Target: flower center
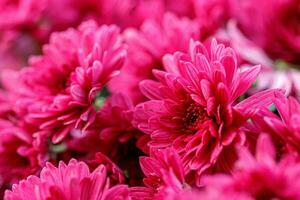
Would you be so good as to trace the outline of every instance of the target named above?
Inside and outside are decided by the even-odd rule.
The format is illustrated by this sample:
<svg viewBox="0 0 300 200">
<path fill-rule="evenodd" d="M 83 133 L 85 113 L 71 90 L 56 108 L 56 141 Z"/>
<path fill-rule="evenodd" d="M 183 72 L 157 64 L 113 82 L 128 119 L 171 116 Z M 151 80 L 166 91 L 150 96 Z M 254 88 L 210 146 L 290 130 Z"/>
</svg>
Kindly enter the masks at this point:
<svg viewBox="0 0 300 200">
<path fill-rule="evenodd" d="M 193 131 L 197 131 L 199 127 L 202 123 L 208 119 L 208 117 L 205 110 L 204 111 L 203 107 L 196 105 L 193 103 L 190 105 L 189 105 L 186 111 L 186 115 L 184 119 L 184 127 L 189 130 Z"/>
</svg>

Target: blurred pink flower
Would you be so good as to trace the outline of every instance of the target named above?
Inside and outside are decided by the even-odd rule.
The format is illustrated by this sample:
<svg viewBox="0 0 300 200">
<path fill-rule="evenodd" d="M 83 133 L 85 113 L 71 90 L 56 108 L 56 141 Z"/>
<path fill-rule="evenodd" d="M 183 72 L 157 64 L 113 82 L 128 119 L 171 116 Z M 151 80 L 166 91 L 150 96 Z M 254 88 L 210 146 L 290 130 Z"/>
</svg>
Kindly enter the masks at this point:
<svg viewBox="0 0 300 200">
<path fill-rule="evenodd" d="M 295 64 L 299 63 L 300 51 L 299 23 L 300 3 L 298 0 L 273 0 L 263 1 L 241 0 L 229 0 L 232 17 L 236 18 L 239 26 L 245 35 L 265 50 L 272 59 L 282 59 L 288 62 L 295 63 Z M 251 13 L 251 17 L 249 17 L 249 13 Z"/>
<path fill-rule="evenodd" d="M 140 177 L 141 173 L 137 157 L 143 153 L 138 148 L 136 144 L 139 139 L 143 134 L 131 124 L 133 117 L 134 106 L 128 97 L 120 94 L 105 95 L 101 93 L 96 99 L 97 114 L 94 122 L 90 127 L 85 130 L 85 134 L 83 134 L 79 131 L 72 131 L 64 141 L 67 149 L 66 152 L 73 152 L 73 157 L 89 162 L 92 156 L 93 157 L 95 153 L 100 152 L 116 163 L 122 170 L 126 171 L 127 184 L 133 185 L 141 182 Z M 110 96 L 105 97 L 106 95 Z"/>
<path fill-rule="evenodd" d="M 27 26 L 32 25 L 32 24 L 37 22 L 42 11 L 45 7 L 46 6 L 45 2 L 47 1 L 43 0 L 39 1 L 31 0 L 23 0 L 15 1 L 5 0 L 1 0 L 0 3 L 0 30 L 9 29 L 17 27 Z"/>
<path fill-rule="evenodd" d="M 19 79 L 19 75 L 17 72 L 10 70 L 3 70 L 1 76 L 0 104 L 0 191 L 5 188 L 9 188 L 11 184 L 15 183 L 31 174 L 37 174 L 47 159 L 48 153 L 44 152 L 45 146 L 40 148 L 38 140 L 42 140 L 42 137 L 36 138 L 33 134 L 37 129 L 37 127 L 33 126 L 25 121 L 21 112 L 17 108 L 16 99 L 20 93 L 22 93 L 23 89 Z"/>
<path fill-rule="evenodd" d="M 300 165 L 299 160 L 291 155 L 288 155 L 277 161 L 276 154 L 276 150 L 267 134 L 261 134 L 257 142 L 256 153 L 255 158 L 249 151 L 249 150 L 243 147 L 239 148 L 239 159 L 236 164 L 232 176 L 226 175 L 217 175 L 204 178 L 204 182 L 206 186 L 207 191 L 211 190 L 220 193 L 239 193 L 249 196 L 245 199 L 299 199 L 300 195 L 299 188 L 300 184 L 299 180 L 300 172 L 299 174 Z"/>
<path fill-rule="evenodd" d="M 264 119 L 272 135 L 277 135 L 283 142 L 285 146 L 286 150 L 294 152 L 300 152 L 300 129 L 299 125 L 300 119 L 300 104 L 295 98 L 291 97 L 287 98 L 283 96 L 278 96 L 275 101 L 275 105 L 280 115 L 280 118 L 276 115 L 267 115 Z"/>
<path fill-rule="evenodd" d="M 198 22 L 200 29 L 201 38 L 202 40 L 212 35 L 219 29 L 223 27 L 226 23 L 229 17 L 227 0 L 193 0 L 194 4 L 194 8 L 197 22 Z"/>
<path fill-rule="evenodd" d="M 96 200 L 129 199 L 129 191 L 127 185 L 118 185 L 112 186 L 108 177 L 107 176 L 107 171 L 104 165 L 101 165 L 92 172 L 90 172 L 88 166 L 82 162 L 78 162 L 73 159 L 67 165 L 63 162 L 60 162 L 58 168 L 54 167 L 52 164 L 48 163 L 45 168 L 41 171 L 40 178 L 35 176 L 30 176 L 25 180 L 21 181 L 19 184 L 13 185 L 12 191 L 6 191 L 5 195 L 5 199 L 10 200 L 44 200 L 48 199 L 63 200 L 79 199 L 81 200 L 90 199 Z"/>
<path fill-rule="evenodd" d="M 272 104 L 279 90 L 267 90 L 256 94 L 237 104 L 236 103 L 237 99 L 247 90 L 256 78 L 260 70 L 259 66 L 254 67 L 242 72 L 237 68 L 237 63 L 235 53 L 231 48 L 227 48 L 213 40 L 210 47 L 208 48 L 198 42 L 191 42 L 189 54 L 178 52 L 173 55 L 166 55 L 164 58 L 165 71 L 154 70 L 154 74 L 159 81 L 147 80 L 140 83 L 142 93 L 151 100 L 139 104 L 136 108 L 134 122 L 135 126 L 144 132 L 150 135 L 151 139 L 148 145 L 152 148 L 158 149 L 172 146 L 177 151 L 181 158 L 186 171 L 195 175 L 195 180 L 199 185 L 201 176 L 204 172 L 219 170 L 229 171 L 236 158 L 235 147 L 237 144 L 244 145 L 247 140 L 247 136 L 242 128 L 250 117 L 254 115 L 259 109 L 266 108 Z"/>
<path fill-rule="evenodd" d="M 32 0 L 23 0 L 15 1 L 5 0 L 1 0 L 0 3 L 0 71 L 4 68 L 12 68 L 16 69 L 21 67 L 26 64 L 27 59 L 30 54 L 37 53 L 39 49 L 37 38 L 39 34 L 39 30 L 36 25 L 39 21 L 46 4 L 45 0 L 38 1 Z"/>
<path fill-rule="evenodd" d="M 58 143 L 73 129 L 85 130 L 93 123 L 96 117 L 96 109 L 94 105 L 96 95 L 103 89 L 108 80 L 117 75 L 125 60 L 126 51 L 119 36 L 118 28 L 114 26 L 104 26 L 98 27 L 92 20 L 81 25 L 78 30 L 70 29 L 64 32 L 53 34 L 49 44 L 44 46 L 44 54 L 36 57 L 31 57 L 30 64 L 32 66 L 23 69 L 21 77 L 23 81 L 35 94 L 27 98 L 20 97 L 20 101 L 27 101 L 28 111 L 27 119 L 31 122 L 39 126 L 42 132 L 51 132 L 53 143 Z"/>
<path fill-rule="evenodd" d="M 16 183 L 20 180 L 27 177 L 28 175 L 37 173 L 40 168 L 38 157 L 39 152 L 34 148 L 32 144 L 33 138 L 30 132 L 24 123 L 19 122 L 16 118 L 14 123 L 10 121 L 13 121 L 13 116 L 10 116 L 9 120 L 4 119 L 0 119 L 0 129 L 1 127 L 0 136 L 0 188 L 3 186 L 10 186 L 10 184 Z"/>
<path fill-rule="evenodd" d="M 138 84 L 141 80 L 153 78 L 152 69 L 162 69 L 162 57 L 167 53 L 173 53 L 176 51 L 181 51 L 186 52 L 188 49 L 188 43 L 190 38 L 199 39 L 199 28 L 196 22 L 185 18 L 177 18 L 174 14 L 168 13 L 164 15 L 164 16 L 161 22 L 153 20 L 148 20 L 143 23 L 139 31 L 135 29 L 126 29 L 124 35 L 126 41 L 128 45 L 128 61 L 123 68 L 120 75 L 109 84 L 111 91 L 125 94 L 131 97 L 135 103 L 145 100 L 138 88 Z"/>
</svg>

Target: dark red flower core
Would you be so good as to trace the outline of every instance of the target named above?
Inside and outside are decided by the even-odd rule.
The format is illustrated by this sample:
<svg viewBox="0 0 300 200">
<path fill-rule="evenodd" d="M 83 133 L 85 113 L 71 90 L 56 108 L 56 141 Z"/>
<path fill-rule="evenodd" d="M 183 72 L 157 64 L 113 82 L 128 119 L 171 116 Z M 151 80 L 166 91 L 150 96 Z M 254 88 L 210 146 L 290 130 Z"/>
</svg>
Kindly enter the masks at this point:
<svg viewBox="0 0 300 200">
<path fill-rule="evenodd" d="M 186 112 L 186 115 L 184 119 L 184 128 L 193 132 L 199 130 L 199 126 L 209 119 L 206 112 L 203 107 L 195 104 L 196 103 L 190 103 L 192 104 L 188 105 Z"/>
</svg>

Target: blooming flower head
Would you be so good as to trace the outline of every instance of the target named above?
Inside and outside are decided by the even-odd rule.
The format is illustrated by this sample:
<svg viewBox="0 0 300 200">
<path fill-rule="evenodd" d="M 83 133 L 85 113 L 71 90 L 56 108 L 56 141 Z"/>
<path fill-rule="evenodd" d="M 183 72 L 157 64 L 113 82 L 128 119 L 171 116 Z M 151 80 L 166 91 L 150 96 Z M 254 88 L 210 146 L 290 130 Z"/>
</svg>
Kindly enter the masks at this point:
<svg viewBox="0 0 300 200">
<path fill-rule="evenodd" d="M 85 163 L 77 161 L 73 159 L 67 165 L 61 161 L 57 168 L 49 163 L 46 166 L 41 172 L 40 177 L 30 176 L 25 180 L 19 182 L 19 184 L 13 185 L 12 191 L 6 191 L 5 195 L 5 199 L 12 200 L 44 200 L 48 199 L 65 200 L 78 199 L 82 200 L 89 199 L 93 200 L 124 199 L 129 199 L 128 196 L 129 193 L 127 185 L 118 185 L 112 186 L 108 177 L 107 176 L 107 171 L 104 165 L 101 165 L 92 172 L 90 172 L 88 167 Z"/>
<path fill-rule="evenodd" d="M 270 90 L 258 93 L 248 99 L 236 104 L 236 100 L 240 96 L 248 89 L 255 79 L 259 72 L 260 67 L 256 66 L 242 72 L 237 69 L 236 58 L 232 49 L 227 48 L 213 40 L 209 49 L 198 42 L 191 42 L 189 54 L 186 54 L 178 52 L 173 55 L 168 55 L 164 57 L 164 66 L 166 71 L 161 71 L 155 70 L 154 74 L 159 81 L 147 80 L 142 82 L 140 86 L 144 95 L 151 100 L 136 106 L 134 123 L 139 129 L 150 135 L 151 139 L 148 145 L 152 148 L 158 149 L 172 146 L 179 154 L 187 171 L 196 175 L 196 181 L 200 181 L 201 174 L 210 170 L 230 170 L 231 166 L 236 158 L 235 145 L 244 145 L 247 139 L 242 127 L 256 110 L 270 106 L 275 98 L 274 94 L 280 91 L 275 90 Z"/>
<path fill-rule="evenodd" d="M 28 119 L 33 123 L 39 125 L 41 131 L 51 132 L 55 132 L 51 140 L 55 143 L 61 141 L 71 130 L 75 129 L 84 130 L 92 124 L 96 116 L 96 110 L 94 106 L 95 97 L 104 87 L 108 80 L 118 74 L 118 71 L 124 62 L 126 52 L 119 36 L 119 31 L 117 27 L 104 25 L 99 28 L 92 20 L 81 25 L 77 30 L 72 29 L 59 33 L 54 33 L 51 38 L 49 44 L 44 46 L 43 55 L 31 58 L 30 63 L 31 67 L 25 68 L 22 72 L 22 78 L 25 84 L 34 91 L 35 95 L 28 97 L 34 104 L 28 105 Z"/>
<path fill-rule="evenodd" d="M 124 36 L 128 46 L 128 61 L 124 66 L 119 76 L 111 81 L 110 87 L 111 91 L 123 93 L 130 96 L 135 103 L 145 100 L 138 88 L 138 84 L 141 80 L 153 78 L 152 69 L 162 68 L 162 57 L 167 53 L 173 53 L 176 51 L 181 51 L 186 52 L 188 49 L 188 43 L 190 38 L 199 39 L 199 28 L 197 22 L 186 18 L 179 18 L 171 13 L 166 13 L 163 17 L 162 21 L 150 20 L 145 21 L 141 26 L 140 30 L 132 29 L 125 29 Z"/>
<path fill-rule="evenodd" d="M 262 133 L 257 142 L 256 153 L 255 158 L 246 148 L 242 147 L 239 150 L 239 159 L 236 164 L 235 169 L 232 176 L 226 175 L 217 175 L 209 177 L 206 177 L 204 182 L 207 184 L 207 190 L 214 190 L 220 192 L 228 192 L 244 194 L 245 195 L 252 199 L 300 199 L 299 186 L 299 168 L 300 164 L 298 159 L 291 155 L 283 156 L 278 162 L 276 159 L 276 151 L 268 135 Z"/>
<path fill-rule="evenodd" d="M 297 0 L 286 0 L 254 1 L 246 0 L 242 1 L 236 0 L 231 0 L 230 3 L 231 13 L 232 17 L 236 18 L 241 29 L 247 36 L 260 46 L 274 59 L 282 59 L 288 62 L 295 63 L 295 64 L 299 63 L 300 48 L 299 37 L 299 16 L 300 2 Z M 250 12 L 252 17 L 247 16 Z"/>
</svg>

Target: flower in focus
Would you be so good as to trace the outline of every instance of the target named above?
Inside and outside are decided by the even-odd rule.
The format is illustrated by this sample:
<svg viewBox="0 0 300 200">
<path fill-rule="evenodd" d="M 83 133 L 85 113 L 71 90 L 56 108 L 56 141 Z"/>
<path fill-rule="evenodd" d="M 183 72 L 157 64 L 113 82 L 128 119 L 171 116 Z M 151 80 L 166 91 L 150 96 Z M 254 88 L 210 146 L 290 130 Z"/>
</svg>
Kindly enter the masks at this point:
<svg viewBox="0 0 300 200">
<path fill-rule="evenodd" d="M 11 200 L 237 200 L 300 200 L 300 73 L 300 45 L 299 22 L 300 0 L 102 0 L 0 0 L 0 199 Z"/>
<path fill-rule="evenodd" d="M 108 80 L 117 75 L 120 68 L 124 63 L 126 51 L 121 41 L 118 28 L 114 26 L 104 26 L 98 27 L 92 20 L 81 25 L 78 30 L 70 29 L 64 32 L 53 34 L 49 44 L 44 46 L 44 54 L 36 57 L 32 57 L 30 61 L 30 67 L 24 69 L 21 76 L 23 81 L 36 95 L 25 97 L 21 97 L 20 101 L 28 100 L 28 120 L 32 123 L 38 125 L 42 132 L 51 132 L 53 143 L 59 143 L 72 129 L 84 130 L 88 128 L 94 121 L 96 117 L 96 110 L 94 106 L 96 96 L 104 87 Z"/>
<path fill-rule="evenodd" d="M 232 176 L 226 175 L 217 175 L 205 178 L 204 182 L 207 184 L 206 189 L 208 191 L 210 190 L 225 194 L 229 192 L 242 194 L 248 196 L 248 199 L 295 199 L 295 200 L 300 198 L 299 187 L 299 172 L 300 166 L 299 159 L 291 155 L 283 156 L 278 162 L 276 156 L 276 150 L 267 134 L 261 134 L 257 142 L 256 153 L 255 158 L 247 149 L 243 147 L 239 149 L 239 159 L 236 164 Z"/>
<path fill-rule="evenodd" d="M 186 172 L 190 174 L 195 174 L 195 180 L 197 185 L 201 184 L 201 177 L 203 173 L 218 171 L 230 171 L 233 164 L 237 156 L 235 150 L 235 145 L 248 145 L 247 136 L 243 127 L 251 117 L 259 110 L 263 108 L 267 108 L 273 103 L 276 93 L 282 93 L 278 90 L 267 90 L 256 94 L 237 104 L 237 99 L 249 88 L 257 76 L 260 70 L 259 66 L 254 67 L 242 72 L 237 68 L 236 56 L 231 48 L 227 48 L 213 40 L 210 47 L 208 48 L 198 42 L 191 42 L 189 54 L 186 54 L 178 52 L 173 55 L 168 55 L 164 57 L 164 61 L 165 71 L 154 70 L 154 74 L 159 81 L 147 80 L 140 83 L 141 90 L 150 100 L 136 106 L 134 125 L 151 137 L 149 144 L 150 148 L 158 149 L 172 147 L 177 151 L 182 160 Z"/>
<path fill-rule="evenodd" d="M 83 162 L 79 162 L 73 159 L 66 165 L 64 162 L 60 162 L 57 168 L 49 163 L 46 166 L 41 172 L 40 177 L 30 176 L 25 180 L 19 182 L 19 184 L 13 185 L 12 191 L 6 191 L 5 195 L 5 199 L 10 200 L 44 200 L 49 199 L 62 200 L 81 199 L 79 200 L 92 199 L 98 200 L 119 199 L 128 199 L 129 191 L 127 185 L 116 185 L 114 186 L 110 184 L 110 180 L 107 176 L 107 171 L 104 165 L 101 165 L 92 172 L 90 172 L 88 166 Z"/>
</svg>

